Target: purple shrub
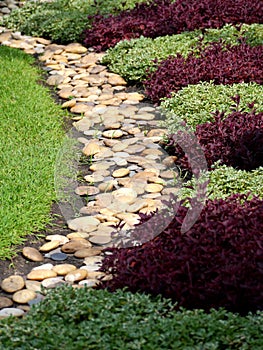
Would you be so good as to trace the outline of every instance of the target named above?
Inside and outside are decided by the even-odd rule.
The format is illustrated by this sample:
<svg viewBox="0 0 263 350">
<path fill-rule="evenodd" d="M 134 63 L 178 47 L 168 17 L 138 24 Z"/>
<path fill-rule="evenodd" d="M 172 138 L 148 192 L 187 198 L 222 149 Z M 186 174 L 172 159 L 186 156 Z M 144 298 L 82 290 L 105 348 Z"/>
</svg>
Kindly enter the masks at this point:
<svg viewBox="0 0 263 350">
<path fill-rule="evenodd" d="M 215 84 L 230 84 L 242 82 L 255 82 L 259 84 L 263 84 L 263 46 L 258 46 L 252 47 L 244 43 L 238 45 L 225 47 L 220 43 L 213 43 L 204 50 L 200 52 L 200 56 L 196 57 L 192 52 L 186 59 L 179 54 L 175 57 L 171 57 L 161 62 L 158 67 L 154 72 L 150 73 L 147 79 L 144 83 L 147 95 L 153 102 L 158 103 L 161 98 L 166 97 L 170 97 L 171 92 L 176 92 L 180 89 L 190 84 L 196 84 L 203 81 L 209 81 L 213 80 Z"/>
<path fill-rule="evenodd" d="M 180 230 L 182 223 L 187 212 L 187 208 L 181 204 L 175 211 L 174 219 L 158 236 L 138 247 L 126 248 L 106 248 L 112 255 L 107 255 L 103 262 L 101 270 L 113 274 L 112 280 L 102 282 L 99 288 L 107 288 L 112 291 L 126 287 L 133 292 L 139 291 L 171 298 L 178 303 L 178 307 L 210 309 L 223 307 L 229 310 L 243 314 L 249 311 L 263 310 L 263 201 L 255 197 L 248 201 L 245 195 L 234 195 L 225 200 L 208 200 L 198 219 L 188 232 L 182 234 Z M 135 236 L 142 237 L 151 229 L 151 219 L 146 224 L 135 228 Z"/>
<path fill-rule="evenodd" d="M 191 31 L 196 29 L 215 28 L 219 28 L 228 23 L 236 24 L 241 23 L 262 23 L 263 19 L 263 7 L 262 0 L 182 0 L 178 0 L 174 2 L 170 0 L 155 0 L 148 4 L 144 3 L 136 5 L 135 9 L 123 11 L 117 15 L 106 17 L 99 15 L 91 18 L 93 22 L 92 27 L 84 32 L 85 39 L 84 42 L 87 46 L 92 46 L 98 51 L 104 50 L 115 45 L 121 40 L 126 39 L 137 38 L 141 36 L 156 38 L 154 37 L 180 33 L 184 31 Z"/>
</svg>

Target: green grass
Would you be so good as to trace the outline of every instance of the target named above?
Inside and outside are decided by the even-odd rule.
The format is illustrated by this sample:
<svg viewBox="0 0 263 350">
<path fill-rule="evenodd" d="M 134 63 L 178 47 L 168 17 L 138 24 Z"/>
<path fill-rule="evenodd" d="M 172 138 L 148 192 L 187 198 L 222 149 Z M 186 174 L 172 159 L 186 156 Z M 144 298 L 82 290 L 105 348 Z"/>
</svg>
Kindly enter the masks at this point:
<svg viewBox="0 0 263 350">
<path fill-rule="evenodd" d="M 217 311 L 213 310 L 208 314 L 201 310 L 186 311 L 188 310 L 173 311 L 175 305 L 168 299 L 154 298 L 142 293 L 131 293 L 120 290 L 115 293 L 110 293 L 104 290 L 89 290 L 85 288 L 76 290 L 71 287 L 61 287 L 49 292 L 45 300 L 31 309 L 26 318 L 20 320 L 11 318 L 0 321 L 0 349 L 7 350 L 61 349 L 74 350 L 83 349 L 106 350 L 153 350 L 157 349 L 192 350 L 261 350 L 263 346 L 262 332 L 263 328 L 263 312 L 241 316 L 226 311 L 222 309 Z"/>
<path fill-rule="evenodd" d="M 0 259 L 9 259 L 14 256 L 16 245 L 22 243 L 27 234 L 43 229 L 50 219 L 49 214 L 52 201 L 56 197 L 53 183 L 55 159 L 61 143 L 63 135 L 62 111 L 60 107 L 54 103 L 47 88 L 37 83 L 41 79 L 40 70 L 33 66 L 34 59 L 18 50 L 0 46 L 0 53 L 0 147 L 0 196 L 1 200 L 0 209 Z"/>
</svg>

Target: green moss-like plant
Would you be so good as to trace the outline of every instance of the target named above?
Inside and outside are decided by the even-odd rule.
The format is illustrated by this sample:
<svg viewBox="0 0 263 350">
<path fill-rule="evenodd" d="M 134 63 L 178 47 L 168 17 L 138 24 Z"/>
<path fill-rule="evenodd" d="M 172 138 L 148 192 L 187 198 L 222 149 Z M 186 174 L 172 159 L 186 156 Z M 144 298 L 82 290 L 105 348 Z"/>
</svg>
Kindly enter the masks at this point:
<svg viewBox="0 0 263 350">
<path fill-rule="evenodd" d="M 120 290 L 115 293 L 110 293 L 104 290 L 73 289 L 72 287 L 62 287 L 49 292 L 44 301 L 32 307 L 27 316 L 21 320 L 12 318 L 0 321 L 0 349 L 13 349 L 22 350 L 45 349 L 54 350 L 60 348 L 69 350 L 82 349 L 107 350 L 132 350 L 136 349 L 151 350 L 155 349 L 198 350 L 202 349 L 207 350 L 235 349 L 244 350 L 250 349 L 261 350 L 263 345 L 262 335 L 263 327 L 263 313 L 251 314 L 242 317 L 222 309 L 217 311 L 213 310 L 209 313 L 199 310 L 189 311 L 182 309 L 177 312 L 173 311 L 173 305 L 169 299 L 153 298 L 145 294 L 127 292 Z"/>
<path fill-rule="evenodd" d="M 158 37 L 154 39 L 142 37 L 138 39 L 134 39 L 129 41 L 125 40 L 118 43 L 115 47 L 108 50 L 102 60 L 103 63 L 108 65 L 112 71 L 121 75 L 128 81 L 141 81 L 145 79 L 147 75 L 148 69 L 154 70 L 155 66 L 154 60 L 160 61 L 165 59 L 170 55 L 174 56 L 178 53 L 186 57 L 192 50 L 197 51 L 197 48 L 200 43 L 199 39 L 202 38 L 202 42 L 203 48 L 212 42 L 216 42 L 222 39 L 227 44 L 238 44 L 243 36 L 250 45 L 257 45 L 262 44 L 263 30 L 263 25 L 259 24 L 255 24 L 249 25 L 243 24 L 240 31 L 234 26 L 227 24 L 221 29 L 209 29 L 205 30 L 203 35 L 199 29 L 192 32 L 186 32 L 179 34 L 170 36 Z"/>
<path fill-rule="evenodd" d="M 111 13 L 114 14 L 134 7 L 136 3 L 142 2 L 144 0 L 129 0 L 124 2 L 121 0 L 114 1 L 106 0 L 57 0 L 45 2 L 41 2 L 30 0 L 25 3 L 23 7 L 15 10 L 8 16 L 4 17 L 1 24 L 10 29 L 19 31 L 27 35 L 44 37 L 60 43 L 68 43 L 74 41 L 80 41 L 83 31 L 92 21 L 92 19 L 88 19 L 88 16 L 93 16 L 98 13 L 107 15 Z"/>
<path fill-rule="evenodd" d="M 206 198 L 213 200 L 214 199 L 224 199 L 230 196 L 230 195 L 239 193 L 244 194 L 250 193 L 251 198 L 254 195 L 263 198 L 263 166 L 249 172 L 232 168 L 225 165 L 220 166 L 215 164 L 212 171 L 204 173 L 199 179 L 193 178 L 185 183 L 181 189 L 179 195 L 180 199 L 190 197 L 192 198 L 198 195 L 198 185 L 199 185 L 208 181 L 206 192 Z"/>
<path fill-rule="evenodd" d="M 225 111 L 227 116 L 230 112 L 234 105 L 234 103 L 231 97 L 238 95 L 240 96 L 240 103 L 237 109 L 249 112 L 251 110 L 247 105 L 255 100 L 255 107 L 259 112 L 263 112 L 263 101 L 261 97 L 263 94 L 263 86 L 255 83 L 244 83 L 229 85 L 214 85 L 213 82 L 202 82 L 202 83 L 185 87 L 176 93 L 175 92 L 171 98 L 164 98 L 161 104 L 161 108 L 166 118 L 165 122 L 163 124 L 168 128 L 171 133 L 175 132 L 180 126 L 181 122 L 185 121 L 187 125 L 194 129 L 199 124 L 213 121 L 214 117 L 212 113 L 218 110 L 220 112 Z"/>
</svg>

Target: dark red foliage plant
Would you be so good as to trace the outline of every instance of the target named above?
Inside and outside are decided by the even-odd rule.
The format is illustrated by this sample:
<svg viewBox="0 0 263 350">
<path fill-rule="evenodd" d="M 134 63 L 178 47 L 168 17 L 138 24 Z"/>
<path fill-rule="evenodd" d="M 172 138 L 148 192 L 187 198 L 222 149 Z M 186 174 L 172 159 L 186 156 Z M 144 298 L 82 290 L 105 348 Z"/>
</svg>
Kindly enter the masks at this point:
<svg viewBox="0 0 263 350">
<path fill-rule="evenodd" d="M 113 278 L 102 283 L 98 288 L 106 288 L 112 291 L 124 287 L 133 292 L 139 291 L 171 298 L 181 306 L 191 309 L 200 308 L 207 310 L 223 307 L 231 311 L 243 314 L 263 309 L 263 201 L 255 196 L 250 200 L 244 195 L 234 195 L 224 200 L 208 200 L 195 224 L 185 233 L 181 234 L 181 226 L 188 209 L 180 203 L 175 202 L 176 210 L 172 221 L 158 236 L 140 246 L 128 248 L 106 248 L 106 255 L 101 270 L 112 274 Z M 134 233 L 134 237 L 142 237 L 152 230 L 151 220 L 147 220 L 145 225 L 137 226 Z"/>
<path fill-rule="evenodd" d="M 147 96 L 155 103 L 159 103 L 160 99 L 164 97 L 170 97 L 171 92 L 176 92 L 187 85 L 194 84 L 204 81 L 214 81 L 214 84 L 230 84 L 244 82 L 255 82 L 259 84 L 263 84 L 263 46 L 258 46 L 252 47 L 244 43 L 238 45 L 225 47 L 220 43 L 213 43 L 200 52 L 200 56 L 196 57 L 194 53 L 190 53 L 186 59 L 179 54 L 175 57 L 171 57 L 159 63 L 158 67 L 154 72 L 150 73 L 144 84 Z"/>
<path fill-rule="evenodd" d="M 105 17 L 101 15 L 91 17 L 92 23 L 92 27 L 88 29 L 84 32 L 84 42 L 86 46 L 91 46 L 98 51 L 105 50 L 110 47 L 113 47 L 118 42 L 125 39 L 137 38 L 142 36 L 154 38 L 160 36 L 175 34 L 196 29 L 215 28 L 219 28 L 228 23 L 236 24 L 241 23 L 263 23 L 263 5 L 262 0 L 180 0 L 173 1 L 169 0 L 154 0 L 149 3 L 145 3 L 137 4 L 135 9 L 123 11 L 117 15 Z"/>
<path fill-rule="evenodd" d="M 199 144 L 204 153 L 209 170 L 213 164 L 218 161 L 223 164 L 242 170 L 250 171 L 263 165 L 263 112 L 257 113 L 253 108 L 250 112 L 234 111 L 226 117 L 223 113 L 216 112 L 214 116 L 215 121 L 197 125 L 195 133 L 195 138 Z M 169 140 L 166 146 L 166 150 L 172 155 L 177 156 L 176 164 L 183 170 L 193 173 L 195 169 L 191 168 L 188 161 L 189 155 L 180 148 L 183 138 L 191 141 L 187 132 L 179 131 L 177 133 L 170 135 Z M 188 145 L 187 149 L 192 150 L 196 148 L 193 143 Z"/>
</svg>

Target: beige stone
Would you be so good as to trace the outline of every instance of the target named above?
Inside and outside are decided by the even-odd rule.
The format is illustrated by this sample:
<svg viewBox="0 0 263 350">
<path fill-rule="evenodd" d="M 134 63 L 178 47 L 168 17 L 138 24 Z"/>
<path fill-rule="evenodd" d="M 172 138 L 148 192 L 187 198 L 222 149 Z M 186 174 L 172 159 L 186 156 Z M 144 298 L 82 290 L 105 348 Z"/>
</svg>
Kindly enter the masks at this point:
<svg viewBox="0 0 263 350">
<path fill-rule="evenodd" d="M 62 264 L 54 266 L 53 271 L 54 271 L 58 274 L 56 275 L 62 275 L 62 276 L 66 275 L 71 272 L 77 269 L 76 266 L 75 266 L 71 264 Z"/>
<path fill-rule="evenodd" d="M 74 256 L 78 258 L 84 258 L 94 256 L 100 255 L 101 254 L 101 250 L 100 249 L 92 248 L 86 248 L 79 250 L 74 253 Z"/>
<path fill-rule="evenodd" d="M 65 48 L 65 51 L 68 52 L 80 54 L 86 53 L 87 52 L 87 48 L 78 43 L 72 43 L 68 44 Z"/>
<path fill-rule="evenodd" d="M 114 177 L 117 178 L 127 176 L 130 172 L 130 170 L 126 168 L 120 168 L 116 170 L 112 173 L 113 178 Z"/>
<path fill-rule="evenodd" d="M 41 282 L 37 281 L 30 280 L 26 280 L 25 285 L 27 290 L 31 290 L 35 292 L 40 292 L 41 290 Z"/>
<path fill-rule="evenodd" d="M 78 103 L 80 104 L 77 104 L 70 109 L 71 113 L 81 114 L 91 110 L 92 108 L 92 107 L 88 105 L 83 103 Z"/>
<path fill-rule="evenodd" d="M 68 273 L 65 277 L 65 281 L 72 283 L 80 281 L 86 278 L 88 274 L 86 270 L 80 269 L 75 269 L 77 270 Z"/>
<path fill-rule="evenodd" d="M 111 237 L 108 235 L 102 236 L 96 235 L 98 236 L 93 236 L 89 238 L 89 240 L 92 244 L 99 245 L 105 245 L 111 242 Z"/>
<path fill-rule="evenodd" d="M 48 241 L 58 241 L 61 243 L 59 244 L 64 244 L 68 242 L 69 240 L 66 236 L 58 234 L 52 234 L 54 235 L 49 235 L 44 238 Z"/>
<path fill-rule="evenodd" d="M 161 192 L 163 188 L 163 185 L 153 183 L 151 184 L 147 184 L 145 188 L 145 191 L 150 193 L 154 193 Z"/>
<path fill-rule="evenodd" d="M 59 97 L 61 97 L 63 99 L 69 99 L 72 95 L 73 97 L 72 93 L 73 87 L 64 87 L 66 88 L 62 88 L 58 93 Z"/>
<path fill-rule="evenodd" d="M 27 279 L 32 280 L 41 281 L 47 278 L 55 277 L 58 275 L 52 270 L 45 270 L 41 269 L 43 270 L 36 270 L 32 271 L 27 275 Z"/>
<path fill-rule="evenodd" d="M 99 145 L 95 142 L 91 142 L 89 143 L 83 148 L 82 152 L 87 156 L 92 156 L 101 151 L 101 146 Z"/>
<path fill-rule="evenodd" d="M 1 288 L 6 292 L 8 293 L 12 293 L 20 290 L 24 287 L 25 283 L 23 277 L 22 277 L 18 275 L 13 275 L 4 279 L 1 284 Z"/>
<path fill-rule="evenodd" d="M 96 219 L 90 216 L 86 216 L 82 217 L 76 218 L 67 222 L 68 223 L 68 227 L 72 230 L 77 231 L 89 232 L 89 229 L 90 225 L 93 226 L 95 226 L 99 224 L 99 221 Z"/>
<path fill-rule="evenodd" d="M 75 191 L 76 194 L 82 196 L 86 195 L 91 196 L 98 194 L 100 191 L 97 187 L 91 186 L 80 186 L 76 188 Z"/>
<path fill-rule="evenodd" d="M 78 250 L 85 248 L 87 248 L 91 247 L 91 245 L 88 240 L 82 239 L 74 239 L 76 240 L 72 240 L 68 243 L 62 246 L 61 250 L 65 253 L 74 253 Z"/>
<path fill-rule="evenodd" d="M 80 131 L 85 131 L 89 130 L 92 125 L 92 121 L 88 118 L 87 117 L 83 117 L 83 118 L 73 124 L 79 132 Z M 87 107 L 89 107 L 88 105 Z"/>
<path fill-rule="evenodd" d="M 121 202 L 128 203 L 126 204 L 130 204 L 134 203 L 137 197 L 137 195 L 136 191 L 130 188 L 120 188 L 112 193 L 115 199 L 116 199 Z"/>
<path fill-rule="evenodd" d="M 102 135 L 104 137 L 112 139 L 117 139 L 123 136 L 123 131 L 121 130 L 107 130 L 103 132 Z"/>
<path fill-rule="evenodd" d="M 68 233 L 67 238 L 69 238 L 71 240 L 75 240 L 80 238 L 85 239 L 89 237 L 89 233 L 85 232 L 73 232 L 69 234 Z"/>
<path fill-rule="evenodd" d="M 122 77 L 116 74 L 109 74 L 108 81 L 108 83 L 114 86 L 116 85 L 120 86 L 118 85 L 126 85 L 127 83 Z"/>
<path fill-rule="evenodd" d="M 24 247 L 22 251 L 23 256 L 32 261 L 36 262 L 40 262 L 44 260 L 44 258 L 40 252 L 36 249 L 31 247 Z"/>
<path fill-rule="evenodd" d="M 13 301 L 20 304 L 25 304 L 32 300 L 36 298 L 36 296 L 37 296 L 35 292 L 31 290 L 23 289 L 24 290 L 17 291 L 13 296 Z"/>
<path fill-rule="evenodd" d="M 0 297 L 0 309 L 11 307 L 13 305 L 13 301 L 10 299 L 6 297 Z"/>
<path fill-rule="evenodd" d="M 61 243 L 59 240 L 53 240 L 49 242 L 42 245 L 39 249 L 40 251 L 44 252 L 48 252 L 52 250 L 57 248 Z"/>
<path fill-rule="evenodd" d="M 72 99 L 72 100 L 67 101 L 63 103 L 61 107 L 64 108 L 70 108 L 75 106 L 76 104 L 76 99 Z"/>
</svg>

